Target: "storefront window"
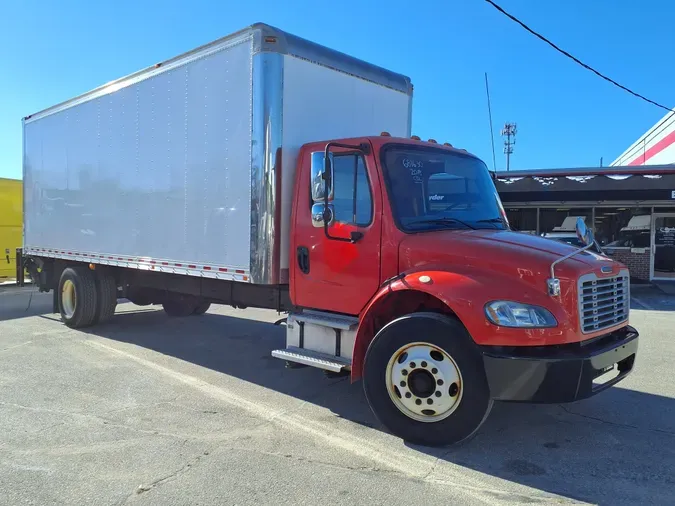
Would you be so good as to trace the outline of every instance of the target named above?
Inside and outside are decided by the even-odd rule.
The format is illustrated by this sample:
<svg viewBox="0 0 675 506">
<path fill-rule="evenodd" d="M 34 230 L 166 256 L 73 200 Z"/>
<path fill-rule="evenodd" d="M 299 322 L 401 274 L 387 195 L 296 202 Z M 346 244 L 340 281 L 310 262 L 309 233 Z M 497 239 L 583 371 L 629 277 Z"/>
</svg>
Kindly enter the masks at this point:
<svg viewBox="0 0 675 506">
<path fill-rule="evenodd" d="M 651 233 L 651 208 L 634 208 L 619 207 L 615 208 L 595 208 L 595 231 L 596 239 L 602 247 L 615 248 L 650 248 Z"/>
<path fill-rule="evenodd" d="M 556 235 L 569 234 L 575 234 L 575 229 L 577 218 L 582 217 L 585 221 L 587 225 L 590 225 L 592 220 L 592 208 L 540 208 L 540 225 L 539 230 L 540 234 L 552 234 Z"/>
<path fill-rule="evenodd" d="M 512 230 L 533 234 L 533 235 L 537 233 L 537 208 L 527 208 L 523 209 L 515 208 L 506 208 L 506 213 Z"/>
</svg>

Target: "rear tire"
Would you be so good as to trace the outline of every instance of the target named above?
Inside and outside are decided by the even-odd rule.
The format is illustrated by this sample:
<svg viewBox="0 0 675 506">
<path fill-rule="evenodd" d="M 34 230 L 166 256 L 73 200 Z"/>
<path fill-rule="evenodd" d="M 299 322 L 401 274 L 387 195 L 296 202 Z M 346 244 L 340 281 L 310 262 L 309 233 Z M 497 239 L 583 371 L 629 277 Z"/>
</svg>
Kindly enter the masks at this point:
<svg viewBox="0 0 675 506">
<path fill-rule="evenodd" d="M 93 324 L 97 315 L 97 291 L 94 273 L 85 267 L 78 266 L 66 268 L 61 275 L 58 288 L 58 304 L 62 320 L 69 328 L 84 328 Z"/>
<path fill-rule="evenodd" d="M 163 303 L 163 308 L 167 315 L 174 317 L 186 317 L 192 315 L 197 306 L 197 302 L 194 297 L 178 294 L 170 294 L 168 298 Z"/>
<path fill-rule="evenodd" d="M 96 284 L 98 300 L 96 315 L 93 323 L 105 323 L 111 319 L 115 312 L 117 301 L 117 285 L 114 276 L 105 271 L 96 271 Z"/>
<path fill-rule="evenodd" d="M 416 313 L 396 319 L 380 330 L 371 343 L 365 357 L 363 378 L 365 395 L 375 415 L 391 432 L 409 442 L 429 446 L 442 446 L 458 443 L 474 435 L 487 417 L 493 404 L 485 374 L 481 355 L 469 334 L 457 319 L 434 313 Z"/>
<path fill-rule="evenodd" d="M 195 315 L 202 315 L 206 313 L 210 307 L 211 303 L 209 302 L 202 302 L 197 305 L 192 314 Z"/>
</svg>

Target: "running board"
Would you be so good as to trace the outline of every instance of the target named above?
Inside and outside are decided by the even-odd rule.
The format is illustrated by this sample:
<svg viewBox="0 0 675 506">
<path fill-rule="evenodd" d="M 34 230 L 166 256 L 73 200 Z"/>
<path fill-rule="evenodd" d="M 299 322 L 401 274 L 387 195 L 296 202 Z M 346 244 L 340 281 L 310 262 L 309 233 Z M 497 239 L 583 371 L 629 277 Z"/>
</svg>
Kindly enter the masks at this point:
<svg viewBox="0 0 675 506">
<path fill-rule="evenodd" d="M 288 347 L 290 348 L 271 351 L 271 355 L 276 358 L 334 372 L 339 372 L 351 369 L 351 361 L 344 358 L 295 347 Z"/>
</svg>

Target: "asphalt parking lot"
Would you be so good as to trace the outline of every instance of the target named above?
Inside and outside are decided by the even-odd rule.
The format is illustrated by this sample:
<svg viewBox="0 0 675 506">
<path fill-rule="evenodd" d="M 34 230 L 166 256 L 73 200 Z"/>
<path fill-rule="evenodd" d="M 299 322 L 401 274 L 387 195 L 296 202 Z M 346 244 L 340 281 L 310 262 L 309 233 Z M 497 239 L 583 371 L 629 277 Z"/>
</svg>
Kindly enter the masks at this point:
<svg viewBox="0 0 675 506">
<path fill-rule="evenodd" d="M 28 311 L 29 291 L 0 287 L 0 504 L 89 504 L 467 504 L 673 504 L 675 500 L 675 382 L 672 377 L 675 360 L 675 299 L 650 289 L 635 290 L 631 323 L 642 332 L 636 370 L 623 383 L 594 398 L 569 405 L 542 406 L 497 404 L 476 438 L 456 448 L 433 449 L 408 445 L 385 432 L 370 413 L 359 383 L 351 385 L 345 378 L 329 379 L 315 369 L 289 370 L 269 352 L 284 345 L 284 329 L 271 324 L 279 317 L 273 312 L 217 307 L 202 317 L 170 319 L 159 309 L 121 304 L 111 323 L 84 332 L 67 329 L 51 311 L 51 295 L 34 295 Z"/>
</svg>

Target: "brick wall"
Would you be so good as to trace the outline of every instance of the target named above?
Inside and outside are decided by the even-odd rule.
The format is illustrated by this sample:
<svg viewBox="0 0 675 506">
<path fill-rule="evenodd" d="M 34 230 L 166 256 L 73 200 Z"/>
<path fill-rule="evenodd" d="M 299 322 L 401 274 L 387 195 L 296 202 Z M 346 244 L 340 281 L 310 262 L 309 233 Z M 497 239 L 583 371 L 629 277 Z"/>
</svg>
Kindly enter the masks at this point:
<svg viewBox="0 0 675 506">
<path fill-rule="evenodd" d="M 629 268 L 631 277 L 646 281 L 649 281 L 650 269 L 650 252 L 649 248 L 645 248 L 644 253 L 637 253 L 633 252 L 629 249 L 614 249 L 606 250 L 605 253 L 611 258 L 624 264 Z"/>
</svg>

